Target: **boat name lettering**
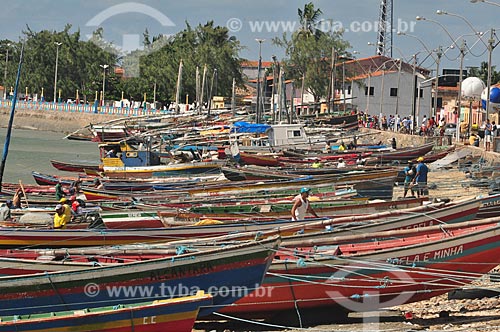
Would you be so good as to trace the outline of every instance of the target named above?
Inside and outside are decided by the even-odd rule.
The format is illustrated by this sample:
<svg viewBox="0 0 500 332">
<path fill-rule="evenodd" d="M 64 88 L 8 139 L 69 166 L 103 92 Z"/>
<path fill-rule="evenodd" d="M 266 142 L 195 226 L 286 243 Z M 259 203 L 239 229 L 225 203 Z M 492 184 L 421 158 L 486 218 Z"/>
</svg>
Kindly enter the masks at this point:
<svg viewBox="0 0 500 332">
<path fill-rule="evenodd" d="M 214 272 L 214 267 L 208 262 L 203 262 L 203 263 L 188 265 L 190 266 L 183 266 L 167 268 L 163 270 L 153 271 L 151 274 L 151 280 L 166 280 L 173 279 L 196 274 Z"/>
<path fill-rule="evenodd" d="M 398 265 L 410 265 L 419 262 L 425 262 L 431 259 L 435 260 L 438 259 L 442 259 L 453 256 L 463 253 L 463 244 L 458 246 L 452 247 L 422 254 L 418 254 L 414 256 L 400 257 L 392 262 Z"/>
<path fill-rule="evenodd" d="M 484 203 L 483 205 L 482 203 L 482 207 L 488 207 L 500 205 L 500 200 L 498 199 L 496 199 L 496 200 Z"/>
<path fill-rule="evenodd" d="M 433 225 L 433 221 L 431 220 L 429 221 L 425 221 L 420 223 L 414 224 L 404 227 L 397 229 L 399 230 L 410 229 L 414 229 L 423 227 L 432 226 Z"/>
<path fill-rule="evenodd" d="M 156 316 L 152 316 L 150 317 L 144 317 L 143 320 L 143 325 L 157 324 L 156 323 Z"/>
</svg>

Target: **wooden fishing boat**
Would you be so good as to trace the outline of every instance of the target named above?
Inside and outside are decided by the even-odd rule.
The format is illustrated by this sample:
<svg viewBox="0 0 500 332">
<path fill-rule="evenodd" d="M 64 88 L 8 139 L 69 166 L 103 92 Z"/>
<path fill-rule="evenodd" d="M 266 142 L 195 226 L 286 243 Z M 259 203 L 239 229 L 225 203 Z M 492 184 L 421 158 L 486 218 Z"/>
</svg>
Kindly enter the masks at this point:
<svg viewBox="0 0 500 332">
<path fill-rule="evenodd" d="M 0 332 L 20 331 L 29 332 L 58 332 L 65 331 L 82 332 L 86 331 L 101 332 L 109 332 L 132 331 L 141 332 L 164 331 L 191 332 L 201 306 L 210 306 L 212 302 L 212 296 L 201 291 L 195 295 L 166 300 L 158 300 L 150 302 L 88 309 L 53 313 L 23 316 L 2 317 L 0 324 Z"/>
<path fill-rule="evenodd" d="M 375 172 L 350 174 L 337 176 L 326 176 L 310 179 L 306 179 L 262 181 L 257 183 L 250 181 L 231 183 L 217 183 L 210 185 L 206 185 L 186 190 L 193 196 L 204 195 L 211 195 L 225 193 L 242 193 L 262 190 L 279 189 L 299 188 L 304 186 L 311 187 L 324 183 L 350 184 L 356 181 L 360 181 L 376 183 L 382 180 L 395 179 L 397 172 L 397 170 L 382 170 Z"/>
<path fill-rule="evenodd" d="M 158 214 L 165 225 L 174 225 L 181 222 L 186 223 L 195 223 L 207 219 L 218 220 L 226 223 L 229 222 L 240 223 L 245 221 L 250 222 L 257 222 L 270 221 L 279 219 L 288 220 L 290 219 L 290 212 L 293 204 L 289 201 L 276 204 L 255 204 L 251 203 L 247 204 L 227 205 L 205 205 L 185 209 L 171 210 L 159 210 Z M 341 200 L 339 201 L 320 201 L 312 200 L 311 204 L 318 216 L 326 218 L 334 218 L 343 216 L 347 216 L 371 214 L 391 209 L 395 210 L 413 207 L 421 205 L 424 200 L 419 198 L 406 200 L 374 202 Z"/>
<path fill-rule="evenodd" d="M 240 152 L 240 162 L 247 165 L 269 166 L 273 166 L 275 167 L 280 166 L 283 164 L 274 156 L 262 155 L 243 152 Z"/>
<path fill-rule="evenodd" d="M 101 213 L 101 217 L 106 228 L 111 229 L 130 229 L 153 228 L 160 228 L 165 227 L 158 215 L 157 211 L 144 211 L 138 210 L 132 211 L 128 211 L 106 212 Z"/>
<path fill-rule="evenodd" d="M 477 198 L 481 200 L 481 204 L 479 210 L 477 214 L 477 218 L 487 218 L 496 217 L 500 215 L 500 193 L 492 195 Z"/>
<path fill-rule="evenodd" d="M 432 143 L 427 143 L 421 146 L 415 147 L 411 147 L 400 149 L 393 151 L 388 151 L 374 152 L 371 157 L 367 158 L 367 164 L 371 164 L 384 163 L 395 161 L 403 161 L 412 160 L 424 155 L 431 151 L 434 147 L 434 143 L 430 142 Z"/>
<path fill-rule="evenodd" d="M 195 225 L 191 222 L 171 227 L 159 229 L 78 229 L 50 230 L 45 229 L 3 228 L 0 233 L 0 248 L 68 248 L 98 246 L 109 246 L 139 243 L 148 243 L 148 244 L 172 241 L 181 239 L 202 238 L 232 234 L 242 234 L 243 239 L 246 232 L 255 232 L 267 230 L 272 230 L 281 235 L 291 235 L 297 233 L 308 233 L 322 231 L 338 223 L 349 224 L 349 229 L 354 227 L 353 223 L 368 226 L 362 229 L 356 228 L 356 231 L 366 231 L 396 229 L 421 225 L 438 220 L 449 222 L 467 220 L 474 217 L 479 207 L 479 201 L 471 201 L 462 205 L 458 204 L 444 208 L 439 208 L 435 205 L 425 206 L 410 212 L 403 209 L 380 212 L 375 215 L 364 215 L 360 217 L 349 217 L 319 220 L 319 222 L 309 219 L 293 222 L 289 218 L 270 221 L 258 222 L 259 218 L 254 214 L 254 222 L 250 219 L 226 224 L 214 223 Z M 406 213 L 414 213 L 412 215 L 393 220 L 383 220 L 391 217 L 404 215 Z M 368 228 L 373 220 L 377 220 L 376 228 Z M 426 215 L 419 215 L 417 211 L 426 211 Z M 409 206 L 416 204 L 409 201 Z M 171 225 L 162 220 L 165 225 Z M 360 213 L 353 210 L 355 215 Z"/>
<path fill-rule="evenodd" d="M 25 315 L 66 310 L 78 310 L 100 306 L 104 303 L 110 306 L 132 304 L 141 301 L 149 301 L 161 298 L 167 299 L 189 295 L 199 290 L 207 290 L 213 297 L 213 306 L 203 308 L 199 314 L 203 316 L 232 303 L 237 299 L 245 295 L 244 289 L 250 291 L 259 286 L 279 244 L 278 236 L 258 241 L 241 242 L 233 245 L 222 243 L 214 248 L 184 253 L 185 249 L 179 247 L 176 254 L 158 259 L 89 268 L 84 270 L 53 272 L 44 273 L 43 263 L 39 268 L 41 273 L 26 275 L 0 277 L 0 315 Z M 150 293 L 143 293 L 147 287 Z"/>
<path fill-rule="evenodd" d="M 165 177 L 192 174 L 220 174 L 220 167 L 226 162 L 220 161 L 215 161 L 213 162 L 180 163 L 178 164 L 145 166 L 128 167 L 120 166 L 112 167 L 114 166 L 103 166 L 103 175 L 114 179 L 143 178 Z"/>
<path fill-rule="evenodd" d="M 32 175 L 36 183 L 41 186 L 53 186 L 60 182 L 64 186 L 69 186 L 73 183 L 80 178 L 82 181 L 83 185 L 90 185 L 95 177 L 89 177 L 84 174 L 79 174 L 79 176 L 58 176 L 45 174 L 35 171 L 31 171 Z"/>
<path fill-rule="evenodd" d="M 278 253 L 266 276 L 263 285 L 252 294 L 223 309 L 222 313 L 238 317 L 286 319 L 290 322 L 298 315 L 305 321 L 310 313 L 316 316 L 327 312 L 331 316 L 335 312 L 340 317 L 350 311 L 363 312 L 428 299 L 460 287 L 473 281 L 497 266 L 500 262 L 500 218 L 470 222 L 468 226 L 460 225 L 458 229 L 450 225 L 433 226 L 437 232 L 432 235 L 425 229 L 410 230 L 415 234 L 411 237 L 403 231 L 384 234 L 370 234 L 370 238 L 376 238 L 380 241 L 358 244 L 336 245 L 338 238 L 332 238 L 329 246 L 323 246 L 315 249 L 308 247 L 303 251 L 298 248 Z"/>
<path fill-rule="evenodd" d="M 84 173 L 86 168 L 87 169 L 93 170 L 97 171 L 101 171 L 103 169 L 99 166 L 101 165 L 82 164 L 65 162 L 53 160 L 49 161 L 51 162 L 52 166 L 59 170 L 63 171 L 72 172 Z"/>
</svg>

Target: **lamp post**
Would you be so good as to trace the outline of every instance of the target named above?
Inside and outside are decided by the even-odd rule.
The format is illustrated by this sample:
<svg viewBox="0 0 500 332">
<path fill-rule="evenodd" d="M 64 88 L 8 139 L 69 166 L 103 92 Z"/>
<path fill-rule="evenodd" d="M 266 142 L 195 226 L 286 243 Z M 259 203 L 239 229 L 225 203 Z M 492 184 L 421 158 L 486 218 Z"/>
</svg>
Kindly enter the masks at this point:
<svg viewBox="0 0 500 332">
<path fill-rule="evenodd" d="M 260 123 L 261 115 L 260 104 L 261 84 L 260 79 L 261 81 L 261 73 L 262 59 L 261 55 L 262 43 L 266 40 L 264 39 L 255 39 L 259 44 L 259 55 L 258 66 L 257 87 L 256 108 L 256 123 Z"/>
<path fill-rule="evenodd" d="M 486 0 L 470 0 L 471 3 L 484 3 L 500 7 L 500 3 L 498 3 Z"/>
<path fill-rule="evenodd" d="M 451 13 L 446 11 L 441 10 L 437 10 L 436 13 L 438 15 L 446 15 L 454 17 L 457 17 L 464 21 L 470 28 L 474 33 L 476 36 L 481 37 L 483 34 L 483 32 L 476 30 L 469 20 L 465 17 L 461 15 L 455 13 Z M 480 38 L 479 38 L 484 45 L 486 46 L 486 43 Z"/>
<path fill-rule="evenodd" d="M 417 40 L 422 44 L 424 48 L 435 61 L 436 65 L 435 91 L 435 95 L 433 107 L 434 107 L 434 112 L 437 112 L 437 95 L 439 84 L 438 80 L 439 74 L 439 68 L 440 60 L 443 54 L 442 48 L 440 45 L 436 51 L 436 56 L 433 55 L 434 51 L 430 51 L 424 42 L 418 37 L 414 35 L 408 34 L 398 31 L 397 34 L 407 36 L 413 38 Z M 417 15 L 417 21 L 419 17 Z M 420 20 L 422 19 L 421 17 Z"/>
<path fill-rule="evenodd" d="M 102 92 L 101 96 L 102 100 L 102 105 L 100 106 L 104 106 L 105 94 L 105 87 L 106 69 L 110 66 L 106 64 L 103 65 L 100 65 L 101 68 L 103 68 L 103 77 Z"/>
<path fill-rule="evenodd" d="M 3 81 L 4 89 L 4 97 L 2 98 L 6 99 L 7 97 L 7 87 L 6 89 L 7 81 L 7 72 L 8 64 L 9 50 L 11 45 L 9 42 L 6 46 L 6 55 L 5 60 L 4 77 Z"/>
<path fill-rule="evenodd" d="M 58 62 L 59 46 L 63 45 L 62 44 L 61 42 L 54 42 L 54 43 L 56 46 L 56 54 L 55 67 L 54 86 L 54 95 L 53 93 L 54 99 L 54 103 L 58 102 L 57 101 L 57 88 L 58 70 Z"/>
</svg>

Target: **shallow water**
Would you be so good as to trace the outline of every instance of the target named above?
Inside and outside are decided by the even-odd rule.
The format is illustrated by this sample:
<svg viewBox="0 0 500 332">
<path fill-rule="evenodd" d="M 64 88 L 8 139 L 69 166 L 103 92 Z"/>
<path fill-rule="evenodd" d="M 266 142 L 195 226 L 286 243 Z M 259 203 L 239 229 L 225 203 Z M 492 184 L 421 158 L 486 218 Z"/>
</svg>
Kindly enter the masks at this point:
<svg viewBox="0 0 500 332">
<path fill-rule="evenodd" d="M 33 130 L 17 129 L 13 129 L 7 159 L 3 180 L 5 183 L 9 182 L 18 183 L 20 179 L 23 183 L 30 184 L 34 184 L 35 182 L 31 174 L 32 170 L 45 174 L 66 175 L 76 175 L 76 173 L 60 172 L 51 165 L 50 160 L 95 164 L 99 163 L 99 155 L 97 143 L 91 142 L 66 140 L 63 133 Z M 7 128 L 0 128 L 0 148 L 3 156 L 4 145 Z"/>
</svg>

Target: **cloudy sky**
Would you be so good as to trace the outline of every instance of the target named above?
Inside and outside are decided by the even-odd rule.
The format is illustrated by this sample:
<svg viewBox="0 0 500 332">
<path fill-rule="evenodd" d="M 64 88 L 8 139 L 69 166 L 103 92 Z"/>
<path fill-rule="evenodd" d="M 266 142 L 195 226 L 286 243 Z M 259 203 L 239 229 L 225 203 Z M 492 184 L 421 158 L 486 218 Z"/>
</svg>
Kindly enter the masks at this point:
<svg viewBox="0 0 500 332">
<path fill-rule="evenodd" d="M 68 22 L 75 30 L 79 29 L 85 37 L 99 26 L 104 28 L 106 40 L 124 49 L 131 49 L 140 44 L 140 39 L 145 28 L 152 34 L 172 34 L 184 28 L 186 21 L 193 25 L 211 20 L 220 25 L 227 26 L 246 48 L 240 54 L 247 59 L 257 59 L 259 46 L 255 39 L 265 39 L 262 45 L 263 60 L 271 60 L 272 55 L 283 56 L 283 51 L 271 44 L 271 39 L 298 28 L 297 9 L 309 1 L 271 0 L 147 0 L 126 2 L 114 0 L 0 0 L 0 38 L 17 40 L 27 26 L 36 31 L 44 29 L 61 30 Z M 500 14 L 500 8 L 486 3 L 472 3 L 468 0 L 394 0 L 394 31 L 400 30 L 420 38 L 427 49 L 432 50 L 440 46 L 445 49 L 452 45 L 452 37 L 459 45 L 463 34 L 472 50 L 465 57 L 465 66 L 476 66 L 482 61 L 488 61 L 486 47 L 474 34 L 473 30 L 487 32 L 492 28 L 500 28 L 497 18 Z M 359 52 L 358 58 L 374 55 L 376 49 L 367 42 L 376 42 L 377 36 L 376 30 L 380 0 L 318 0 L 313 3 L 323 11 L 321 29 L 345 29 L 344 38 L 352 44 L 352 51 Z M 421 52 L 419 58 L 422 62 L 428 53 L 417 39 L 406 36 L 399 36 L 394 32 L 393 41 L 393 57 L 410 58 L 413 53 Z M 443 67 L 448 68 L 459 67 L 457 48 L 446 51 Z M 416 15 L 440 22 L 449 32 L 450 36 L 436 23 L 428 21 L 416 21 Z M 470 21 L 472 28 L 461 18 L 448 15 L 436 15 L 437 10 L 459 15 Z M 500 49 L 493 51 L 493 65 L 500 63 Z M 423 66 L 434 68 L 436 64 L 428 57 Z M 487 42 L 487 36 L 482 39 Z"/>
</svg>

